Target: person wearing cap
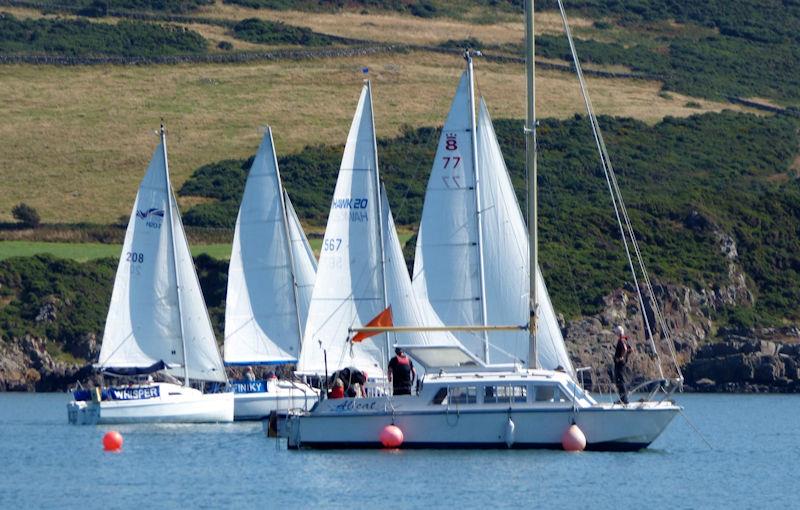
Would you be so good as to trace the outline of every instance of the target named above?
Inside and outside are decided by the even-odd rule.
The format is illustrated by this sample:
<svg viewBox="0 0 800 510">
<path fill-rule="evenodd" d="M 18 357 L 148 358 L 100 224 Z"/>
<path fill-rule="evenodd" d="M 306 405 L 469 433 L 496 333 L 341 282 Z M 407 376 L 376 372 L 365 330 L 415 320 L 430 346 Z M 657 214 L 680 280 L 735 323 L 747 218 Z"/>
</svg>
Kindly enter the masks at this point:
<svg viewBox="0 0 800 510">
<path fill-rule="evenodd" d="M 412 386 L 416 377 L 415 369 L 411 360 L 403 351 L 400 347 L 395 348 L 396 355 L 390 361 L 388 367 L 388 378 L 393 387 L 393 395 L 410 395 Z"/>
<path fill-rule="evenodd" d="M 623 404 L 628 404 L 628 397 L 624 377 L 624 370 L 632 349 L 628 342 L 628 338 L 624 333 L 624 327 L 618 326 L 614 329 L 618 336 L 614 357 L 614 373 L 615 383 L 619 394 L 620 400 Z"/>
</svg>

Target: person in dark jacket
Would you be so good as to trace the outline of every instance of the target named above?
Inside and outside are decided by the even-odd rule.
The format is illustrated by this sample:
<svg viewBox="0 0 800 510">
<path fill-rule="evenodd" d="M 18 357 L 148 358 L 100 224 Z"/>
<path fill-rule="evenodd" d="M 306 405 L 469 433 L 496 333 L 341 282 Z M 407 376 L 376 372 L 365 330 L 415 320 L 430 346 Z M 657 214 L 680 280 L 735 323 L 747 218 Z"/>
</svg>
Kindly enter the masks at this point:
<svg viewBox="0 0 800 510">
<path fill-rule="evenodd" d="M 618 337 L 614 355 L 614 374 L 615 382 L 620 399 L 623 404 L 628 404 L 628 396 L 624 378 L 624 370 L 632 349 L 628 342 L 628 338 L 624 333 L 624 328 L 618 325 L 615 329 Z"/>
<path fill-rule="evenodd" d="M 388 379 L 392 383 L 394 395 L 410 395 L 412 386 L 416 377 L 416 371 L 410 358 L 404 352 L 400 347 L 395 349 L 396 356 L 391 359 L 388 366 Z"/>
</svg>

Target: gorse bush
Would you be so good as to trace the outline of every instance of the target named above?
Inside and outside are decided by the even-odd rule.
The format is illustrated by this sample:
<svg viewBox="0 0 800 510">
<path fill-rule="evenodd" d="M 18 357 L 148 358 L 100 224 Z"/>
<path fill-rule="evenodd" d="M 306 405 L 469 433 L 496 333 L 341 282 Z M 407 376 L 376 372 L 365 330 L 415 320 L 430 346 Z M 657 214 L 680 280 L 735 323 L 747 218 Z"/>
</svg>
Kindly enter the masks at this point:
<svg viewBox="0 0 800 510">
<path fill-rule="evenodd" d="M 36 209 L 24 203 L 20 203 L 12 208 L 12 216 L 24 226 L 31 228 L 35 228 L 39 226 L 40 222 L 40 217 Z"/>
<path fill-rule="evenodd" d="M 255 18 L 250 18 L 241 21 L 233 27 L 233 34 L 236 38 L 255 43 L 264 44 L 291 44 L 307 46 L 319 46 L 328 45 L 333 42 L 333 38 L 314 32 L 310 29 L 288 25 L 279 21 L 275 22 L 262 20 Z"/>
<path fill-rule="evenodd" d="M 75 56 L 102 55 L 113 56 L 155 56 L 206 53 L 207 41 L 197 33 L 181 28 L 157 24 L 123 20 L 115 25 L 90 22 L 84 19 L 71 20 L 53 19 L 32 19 L 20 20 L 7 13 L 0 13 L 0 53 L 36 53 Z"/>
</svg>

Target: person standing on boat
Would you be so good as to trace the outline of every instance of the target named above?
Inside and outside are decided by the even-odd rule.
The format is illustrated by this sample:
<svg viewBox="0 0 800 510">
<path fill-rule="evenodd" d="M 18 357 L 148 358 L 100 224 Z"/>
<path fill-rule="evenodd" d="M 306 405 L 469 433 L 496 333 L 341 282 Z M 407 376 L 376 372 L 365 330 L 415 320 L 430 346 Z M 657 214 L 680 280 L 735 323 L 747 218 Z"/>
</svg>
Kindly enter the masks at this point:
<svg viewBox="0 0 800 510">
<path fill-rule="evenodd" d="M 416 371 L 410 358 L 405 354 L 401 348 L 395 348 L 396 355 L 390 361 L 388 367 L 388 378 L 393 387 L 393 395 L 410 395 L 412 386 L 416 377 Z"/>
<path fill-rule="evenodd" d="M 624 370 L 632 349 L 628 342 L 628 338 L 624 333 L 624 328 L 618 325 L 615 329 L 618 336 L 614 357 L 614 375 L 616 387 L 619 393 L 620 401 L 624 404 L 628 404 L 628 397 L 624 377 Z"/>
</svg>

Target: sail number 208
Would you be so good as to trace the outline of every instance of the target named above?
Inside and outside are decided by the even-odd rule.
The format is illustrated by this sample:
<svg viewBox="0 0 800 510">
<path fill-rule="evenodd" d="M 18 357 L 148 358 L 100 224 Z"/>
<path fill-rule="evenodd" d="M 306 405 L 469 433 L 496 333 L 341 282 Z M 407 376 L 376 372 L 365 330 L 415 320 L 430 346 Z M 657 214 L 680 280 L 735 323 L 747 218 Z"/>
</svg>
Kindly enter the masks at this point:
<svg viewBox="0 0 800 510">
<path fill-rule="evenodd" d="M 144 259 L 144 255 L 143 253 L 135 252 L 126 252 L 126 261 L 132 263 L 143 263 Z"/>
</svg>

